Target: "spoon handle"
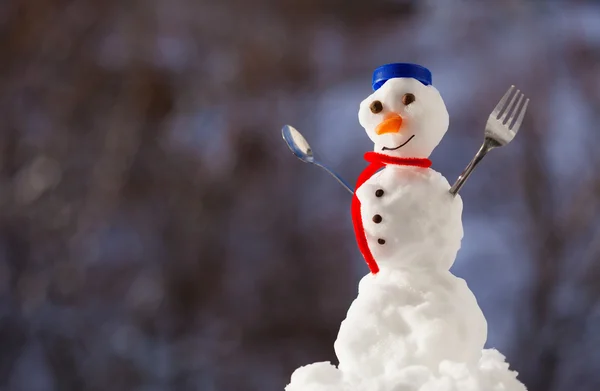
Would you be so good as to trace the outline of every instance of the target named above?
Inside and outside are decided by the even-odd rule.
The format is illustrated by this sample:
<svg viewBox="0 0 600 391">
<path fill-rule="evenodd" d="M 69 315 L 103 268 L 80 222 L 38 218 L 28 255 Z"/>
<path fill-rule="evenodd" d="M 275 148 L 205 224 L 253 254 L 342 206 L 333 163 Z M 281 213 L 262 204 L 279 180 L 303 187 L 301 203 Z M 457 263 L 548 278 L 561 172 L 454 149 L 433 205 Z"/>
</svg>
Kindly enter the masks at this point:
<svg viewBox="0 0 600 391">
<path fill-rule="evenodd" d="M 332 170 L 323 164 L 317 161 L 313 161 L 312 163 L 321 168 L 327 172 L 339 182 L 350 194 L 354 194 L 354 192 L 350 186 L 337 174 Z"/>
</svg>

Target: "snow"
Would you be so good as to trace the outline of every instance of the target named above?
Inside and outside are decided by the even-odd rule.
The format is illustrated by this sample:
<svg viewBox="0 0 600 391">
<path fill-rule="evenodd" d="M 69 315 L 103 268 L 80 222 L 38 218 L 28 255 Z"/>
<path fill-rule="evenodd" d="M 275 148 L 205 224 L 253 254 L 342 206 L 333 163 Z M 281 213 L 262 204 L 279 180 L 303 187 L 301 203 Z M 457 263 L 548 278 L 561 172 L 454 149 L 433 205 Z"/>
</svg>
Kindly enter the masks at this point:
<svg viewBox="0 0 600 391">
<path fill-rule="evenodd" d="M 447 361 L 442 362 L 436 370 L 420 365 L 413 365 L 405 367 L 395 372 L 388 373 L 381 376 L 372 378 L 354 379 L 348 377 L 328 362 L 319 362 L 299 368 L 292 376 L 292 382 L 285 391 L 453 391 L 524 391 L 525 387 L 516 379 L 516 373 L 509 370 L 502 354 L 492 348 L 483 351 L 477 366 L 471 367 L 463 363 L 458 363 Z"/>
<path fill-rule="evenodd" d="M 487 338 L 487 323 L 475 297 L 464 280 L 453 275 L 450 270 L 461 244 L 463 234 L 461 197 L 448 194 L 450 186 L 447 180 L 435 170 L 410 166 L 389 165 L 366 181 L 355 193 L 361 204 L 361 216 L 369 248 L 380 268 L 378 273 L 365 275 L 360 282 L 358 294 L 341 325 L 334 346 L 339 362 L 338 368 L 326 361 L 299 367 L 292 375 L 286 391 L 525 391 L 524 387 L 497 349 L 483 349 Z M 410 79 L 392 79 L 360 104 L 359 121 L 375 145 L 375 151 L 396 156 L 426 158 L 440 142 L 448 127 L 448 113 L 436 89 Z M 389 115 L 401 115 L 402 123 L 398 132 L 379 134 L 374 130 Z M 393 151 L 382 151 L 382 146 L 402 143 L 410 135 L 414 135 L 414 142 Z M 402 104 L 402 96 L 408 92 L 413 93 L 417 99 L 407 107 Z M 373 114 L 369 108 L 373 100 L 380 100 L 385 110 Z"/>
<path fill-rule="evenodd" d="M 312 364 L 296 369 L 285 391 L 352 391 L 356 390 L 415 391 L 439 390 L 474 391 L 500 390 L 507 391 L 525 390 L 500 353 L 492 349 L 483 350 L 487 335 L 487 324 L 474 296 L 464 280 L 455 276 L 449 271 L 462 238 L 461 210 L 462 204 L 460 198 L 452 198 L 447 192 L 450 184 L 436 171 L 403 167 L 392 175 L 402 184 L 394 194 L 390 191 L 387 201 L 390 214 L 401 213 L 402 218 L 392 222 L 389 229 L 397 235 L 389 253 L 373 252 L 381 268 L 380 273 L 365 275 L 359 285 L 359 292 L 342 323 L 334 346 L 339 362 L 338 368 L 326 362 Z M 395 170 L 389 166 L 381 172 L 376 181 Z M 357 195 L 370 192 L 362 185 Z"/>
<path fill-rule="evenodd" d="M 342 323 L 334 346 L 342 371 L 365 377 L 377 376 L 413 365 L 421 365 L 434 369 L 444 360 L 474 364 L 478 361 L 485 342 L 487 327 L 485 319 L 479 309 L 475 298 L 463 280 L 454 276 L 448 271 L 398 269 L 383 270 L 378 274 L 364 276 L 359 285 L 359 295 L 350 307 L 346 318 Z"/>
<path fill-rule="evenodd" d="M 476 299 L 464 280 L 453 275 L 449 270 L 459 249 L 463 231 L 461 222 L 462 202 L 460 197 L 453 198 L 448 193 L 449 185 L 443 176 L 431 169 L 418 169 L 411 167 L 387 167 L 357 190 L 357 197 L 364 199 L 382 185 L 386 190 L 381 198 L 382 205 L 378 210 L 383 217 L 382 223 L 369 225 L 367 216 L 377 207 L 374 202 L 361 201 L 365 215 L 363 219 L 368 236 L 394 235 L 387 240 L 385 250 L 378 249 L 376 242 L 371 241 L 373 253 L 380 267 L 380 273 L 363 277 L 359 285 L 359 292 L 342 323 L 334 346 L 339 362 L 338 369 L 329 363 L 315 363 L 295 370 L 286 391 L 382 390 L 415 391 L 437 390 L 468 391 L 500 390 L 509 391 L 525 390 L 500 353 L 493 349 L 483 350 L 487 335 L 487 324 Z M 385 219 L 394 215 L 396 219 Z M 369 231 L 377 224 L 375 231 Z"/>
</svg>

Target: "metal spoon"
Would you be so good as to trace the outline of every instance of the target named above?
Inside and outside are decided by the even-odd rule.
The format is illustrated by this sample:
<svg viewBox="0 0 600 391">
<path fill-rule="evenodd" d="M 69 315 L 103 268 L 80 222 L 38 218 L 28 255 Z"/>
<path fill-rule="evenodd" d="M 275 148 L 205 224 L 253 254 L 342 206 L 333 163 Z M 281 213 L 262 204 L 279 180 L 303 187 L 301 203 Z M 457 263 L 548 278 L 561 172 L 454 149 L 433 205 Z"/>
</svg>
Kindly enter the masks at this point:
<svg viewBox="0 0 600 391">
<path fill-rule="evenodd" d="M 354 194 L 354 192 L 351 188 L 339 175 L 319 161 L 315 159 L 311 147 L 299 131 L 290 125 L 285 125 L 282 129 L 282 134 L 283 138 L 292 152 L 301 160 L 304 162 L 313 164 L 323 169 L 336 179 L 346 190 L 352 194 Z"/>
</svg>

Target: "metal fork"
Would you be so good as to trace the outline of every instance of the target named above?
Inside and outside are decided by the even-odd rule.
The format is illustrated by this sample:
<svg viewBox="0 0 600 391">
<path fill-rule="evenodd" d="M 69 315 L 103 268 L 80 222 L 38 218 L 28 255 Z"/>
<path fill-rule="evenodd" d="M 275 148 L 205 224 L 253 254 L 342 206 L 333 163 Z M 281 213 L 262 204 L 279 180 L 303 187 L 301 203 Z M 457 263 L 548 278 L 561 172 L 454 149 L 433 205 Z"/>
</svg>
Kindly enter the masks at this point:
<svg viewBox="0 0 600 391">
<path fill-rule="evenodd" d="M 457 194 L 473 171 L 487 153 L 496 147 L 500 147 L 505 145 L 512 141 L 519 129 L 523 120 L 530 99 L 526 99 L 522 105 L 524 95 L 518 90 L 513 94 L 515 86 L 513 85 L 508 90 L 496 106 L 488 118 L 485 129 L 485 136 L 483 144 L 477 153 L 459 177 L 449 191 L 454 197 Z"/>
</svg>

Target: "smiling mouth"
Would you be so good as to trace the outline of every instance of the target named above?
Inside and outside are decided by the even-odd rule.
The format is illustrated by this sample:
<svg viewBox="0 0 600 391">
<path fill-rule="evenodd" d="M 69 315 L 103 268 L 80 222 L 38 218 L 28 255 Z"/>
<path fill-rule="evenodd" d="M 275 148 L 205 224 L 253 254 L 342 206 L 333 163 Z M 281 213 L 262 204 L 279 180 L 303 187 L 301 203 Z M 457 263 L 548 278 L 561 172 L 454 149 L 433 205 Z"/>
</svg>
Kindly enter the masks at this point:
<svg viewBox="0 0 600 391">
<path fill-rule="evenodd" d="M 384 146 L 382 149 L 384 151 L 388 150 L 389 151 L 393 151 L 398 149 L 404 146 L 410 142 L 415 136 L 416 135 L 412 135 L 409 139 L 400 145 L 394 148 L 389 148 Z"/>
</svg>

